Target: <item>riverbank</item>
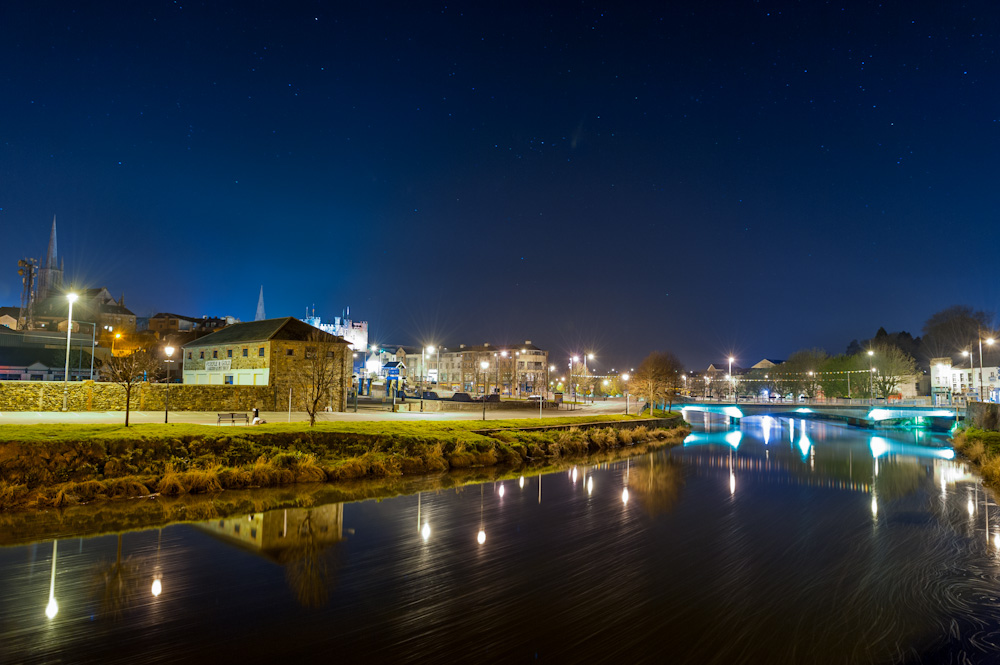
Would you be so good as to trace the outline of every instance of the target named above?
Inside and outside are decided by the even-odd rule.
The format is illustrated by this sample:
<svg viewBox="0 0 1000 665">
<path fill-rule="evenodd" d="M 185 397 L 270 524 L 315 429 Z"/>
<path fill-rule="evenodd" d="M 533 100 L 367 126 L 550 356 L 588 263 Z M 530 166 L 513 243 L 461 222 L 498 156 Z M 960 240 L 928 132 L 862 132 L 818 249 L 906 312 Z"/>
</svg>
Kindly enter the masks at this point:
<svg viewBox="0 0 1000 665">
<path fill-rule="evenodd" d="M 403 423 L 343 422 L 319 424 L 311 429 L 299 423 L 230 428 L 183 424 L 124 426 L 106 425 L 0 426 L 0 512 L 30 509 L 58 508 L 112 499 L 216 493 L 229 489 L 244 489 L 445 472 L 449 470 L 499 466 L 510 469 L 639 444 L 680 442 L 688 430 L 679 416 L 667 420 L 614 416 L 547 419 L 545 429 L 538 431 L 536 419 L 492 421 L 426 421 Z"/>
<path fill-rule="evenodd" d="M 952 439 L 954 449 L 972 462 L 978 469 L 984 480 L 994 488 L 1000 487 L 1000 432 L 969 427 L 955 433 Z"/>
</svg>

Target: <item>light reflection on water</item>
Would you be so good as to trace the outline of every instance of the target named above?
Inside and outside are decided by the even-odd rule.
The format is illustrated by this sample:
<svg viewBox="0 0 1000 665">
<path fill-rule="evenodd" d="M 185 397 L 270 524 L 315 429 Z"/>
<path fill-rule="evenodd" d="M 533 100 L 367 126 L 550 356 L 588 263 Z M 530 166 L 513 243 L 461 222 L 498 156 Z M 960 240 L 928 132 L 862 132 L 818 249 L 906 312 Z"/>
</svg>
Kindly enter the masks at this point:
<svg viewBox="0 0 1000 665">
<path fill-rule="evenodd" d="M 861 662 L 985 660 L 995 651 L 1000 622 L 1000 509 L 963 462 L 951 459 L 943 438 L 923 432 L 872 432 L 804 419 L 745 419 L 740 430 L 694 431 L 683 446 L 611 464 L 386 500 L 286 509 L 143 532 L 40 543 L 0 551 L 0 662 L 99 662 L 203 660 L 260 662 L 282 657 L 299 661 L 329 661 L 331 652 L 349 660 L 440 661 L 593 660 L 736 662 Z M 59 607 L 52 619 L 44 612 L 51 597 Z"/>
</svg>

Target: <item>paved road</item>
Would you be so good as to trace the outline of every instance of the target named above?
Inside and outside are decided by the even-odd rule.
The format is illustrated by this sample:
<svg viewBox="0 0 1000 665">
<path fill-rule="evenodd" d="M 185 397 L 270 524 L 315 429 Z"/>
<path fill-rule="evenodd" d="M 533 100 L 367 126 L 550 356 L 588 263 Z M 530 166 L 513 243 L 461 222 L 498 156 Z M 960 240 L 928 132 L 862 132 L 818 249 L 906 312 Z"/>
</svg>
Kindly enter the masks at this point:
<svg viewBox="0 0 1000 665">
<path fill-rule="evenodd" d="M 360 404 L 355 414 L 352 405 L 347 412 L 322 413 L 317 416 L 318 422 L 337 421 L 399 421 L 444 420 L 482 420 L 482 411 L 442 412 L 427 413 L 413 412 L 392 413 L 382 404 Z M 124 424 L 124 412 L 23 412 L 7 411 L 0 413 L 0 424 L 81 423 L 101 423 Z M 554 417 L 618 414 L 624 414 L 624 399 L 610 399 L 592 404 L 578 405 L 576 409 L 545 409 L 542 413 L 543 419 Z M 171 411 L 168 420 L 173 423 L 187 423 L 216 425 L 217 417 L 216 412 L 197 412 Z M 498 409 L 486 411 L 486 418 L 490 420 L 529 418 L 538 418 L 538 412 L 530 409 Z M 261 412 L 262 418 L 269 423 L 298 422 L 308 421 L 308 415 L 304 412 Z M 129 418 L 130 424 L 149 423 L 164 423 L 163 411 L 132 411 Z M 233 426 L 227 423 L 219 426 Z"/>
</svg>

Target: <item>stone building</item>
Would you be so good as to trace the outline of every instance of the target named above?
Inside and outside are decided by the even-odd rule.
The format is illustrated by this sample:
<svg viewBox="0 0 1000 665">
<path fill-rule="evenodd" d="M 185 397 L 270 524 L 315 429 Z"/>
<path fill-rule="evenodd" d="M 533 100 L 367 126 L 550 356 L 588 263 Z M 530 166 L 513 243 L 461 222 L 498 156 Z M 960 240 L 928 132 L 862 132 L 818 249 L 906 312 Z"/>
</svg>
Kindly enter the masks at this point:
<svg viewBox="0 0 1000 665">
<path fill-rule="evenodd" d="M 352 379 L 352 354 L 346 341 L 291 317 L 234 324 L 182 346 L 183 383 L 200 385 L 271 386 L 282 396 L 292 390 L 293 408 L 301 409 L 305 395 L 317 381 L 309 377 L 319 371 L 332 375 L 332 384 L 325 399 L 327 406 L 337 411 L 344 410 Z"/>
</svg>

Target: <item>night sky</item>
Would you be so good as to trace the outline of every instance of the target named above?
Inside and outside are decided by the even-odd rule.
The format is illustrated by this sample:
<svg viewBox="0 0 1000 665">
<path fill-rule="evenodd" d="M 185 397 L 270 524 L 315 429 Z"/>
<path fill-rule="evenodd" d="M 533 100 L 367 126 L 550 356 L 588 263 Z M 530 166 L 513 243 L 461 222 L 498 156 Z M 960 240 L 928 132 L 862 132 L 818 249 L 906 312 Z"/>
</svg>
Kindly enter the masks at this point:
<svg viewBox="0 0 1000 665">
<path fill-rule="evenodd" d="M 650 350 L 672 350 L 693 369 L 734 354 L 742 365 L 815 345 L 840 354 L 852 339 L 871 337 L 879 326 L 918 334 L 928 315 L 955 303 L 996 310 L 998 158 L 1000 154 L 1000 9 L 995 2 L 851 2 L 496 3 L 144 2 L 111 3 L 7 2 L 0 9 L 0 305 L 19 304 L 18 258 L 43 257 L 54 213 L 68 277 L 84 286 L 106 286 L 140 317 L 160 311 L 253 318 L 261 284 L 268 316 L 302 316 L 311 304 L 327 320 L 350 306 L 353 318 L 371 322 L 373 342 L 421 344 L 537 343 L 558 359 L 588 349 L 598 354 L 597 368 L 638 363 Z"/>
</svg>

